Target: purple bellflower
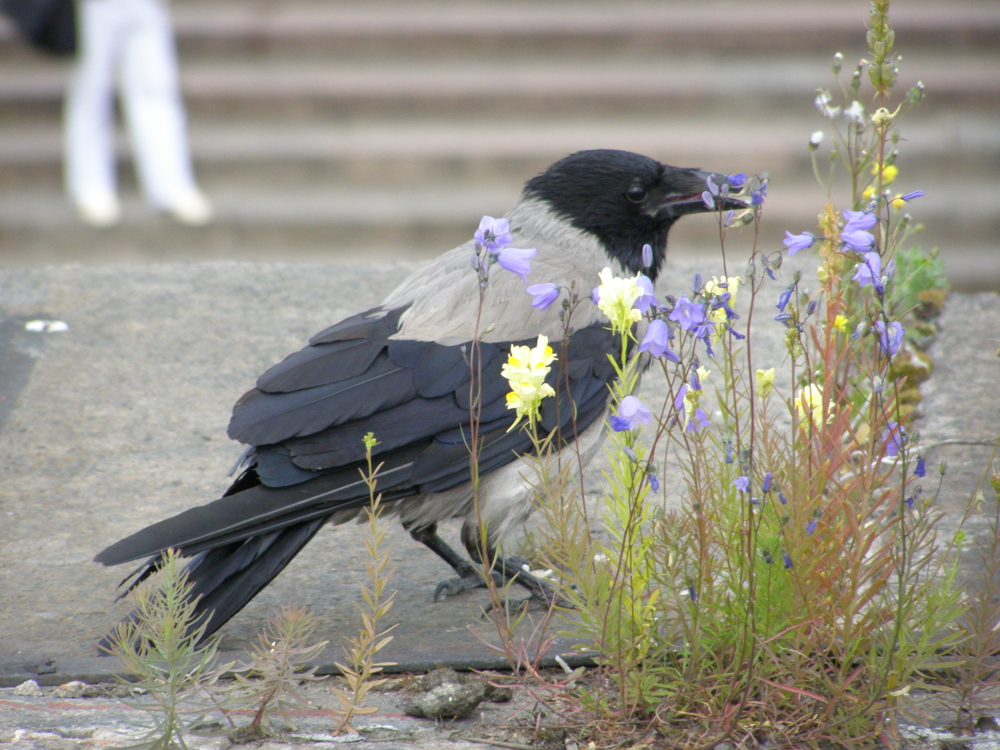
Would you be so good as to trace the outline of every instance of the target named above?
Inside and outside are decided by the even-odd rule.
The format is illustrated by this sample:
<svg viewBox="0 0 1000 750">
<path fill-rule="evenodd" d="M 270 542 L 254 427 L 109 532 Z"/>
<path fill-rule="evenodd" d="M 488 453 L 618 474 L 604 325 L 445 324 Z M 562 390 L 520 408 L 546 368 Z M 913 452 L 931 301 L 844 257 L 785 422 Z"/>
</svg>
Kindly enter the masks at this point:
<svg viewBox="0 0 1000 750">
<path fill-rule="evenodd" d="M 746 492 L 749 487 L 749 478 L 744 475 L 740 475 L 734 480 L 732 484 L 741 492 Z"/>
<path fill-rule="evenodd" d="M 863 211 L 851 211 L 849 210 L 841 212 L 846 222 L 841 234 L 850 233 L 858 230 L 867 231 L 873 228 L 877 222 L 877 218 L 874 213 Z"/>
<path fill-rule="evenodd" d="M 925 460 L 922 456 L 918 457 L 916 466 L 914 470 L 914 474 L 918 477 L 922 478 L 926 476 Z"/>
<path fill-rule="evenodd" d="M 526 278 L 531 269 L 530 261 L 537 253 L 537 249 L 521 249 L 508 247 L 501 250 L 496 253 L 497 261 L 502 268 L 518 275 L 526 282 Z"/>
<path fill-rule="evenodd" d="M 888 326 L 880 320 L 875 322 L 875 329 L 878 336 L 881 347 L 888 357 L 894 356 L 899 350 L 904 338 L 905 333 L 905 329 L 898 321 L 894 321 Z"/>
<path fill-rule="evenodd" d="M 509 222 L 506 218 L 497 219 L 484 215 L 478 229 L 474 234 L 474 238 L 480 247 L 484 247 L 491 252 L 497 252 L 514 241 L 509 231 Z"/>
<path fill-rule="evenodd" d="M 905 202 L 908 202 L 924 196 L 925 194 L 923 190 L 916 190 L 903 195 L 899 198 Z"/>
<path fill-rule="evenodd" d="M 762 485 L 762 492 L 766 494 L 766 493 L 770 492 L 773 479 L 773 474 L 769 471 L 764 474 Z"/>
<path fill-rule="evenodd" d="M 642 257 L 642 263 L 644 268 L 651 268 L 653 261 L 653 253 L 651 245 L 647 243 L 643 245 L 641 259 Z"/>
<path fill-rule="evenodd" d="M 529 294 L 533 295 L 532 307 L 542 310 L 546 310 L 557 300 L 560 295 L 560 289 L 556 284 L 549 282 L 529 285 L 525 291 Z"/>
<path fill-rule="evenodd" d="M 636 397 L 630 395 L 624 397 L 619 404 L 617 415 L 611 417 L 611 426 L 614 431 L 618 432 L 635 429 L 641 423 L 648 423 L 651 419 L 651 411 Z"/>
<path fill-rule="evenodd" d="M 866 253 L 873 250 L 875 243 L 875 238 L 870 232 L 860 229 L 853 229 L 855 230 L 841 232 L 841 239 L 845 247 L 860 253 Z"/>
<path fill-rule="evenodd" d="M 783 567 L 786 569 L 793 569 L 793 563 L 791 558 L 787 551 L 783 551 Z"/>
<path fill-rule="evenodd" d="M 808 232 L 804 232 L 798 235 L 794 235 L 787 231 L 783 243 L 787 249 L 789 256 L 793 256 L 799 251 L 811 247 L 814 243 L 816 239 L 812 233 Z"/>
<path fill-rule="evenodd" d="M 654 294 L 654 286 L 652 281 L 643 274 L 639 274 L 636 280 L 636 284 L 644 293 L 633 303 L 633 307 L 637 309 L 641 312 L 646 312 L 650 306 L 658 306 L 658 302 Z"/>
<path fill-rule="evenodd" d="M 818 523 L 818 518 L 814 516 L 806 526 L 807 535 L 812 536 L 814 533 Z"/>
<path fill-rule="evenodd" d="M 694 413 L 689 420 L 685 431 L 693 433 L 706 428 L 711 424 L 707 416 L 707 415 L 701 407 L 697 407 Z"/>
<path fill-rule="evenodd" d="M 876 252 L 866 252 L 863 259 L 857 266 L 855 274 L 852 280 L 858 282 L 861 287 L 871 285 L 876 287 L 876 292 L 881 284 L 881 256 Z"/>
<path fill-rule="evenodd" d="M 669 346 L 669 329 L 666 323 L 660 319 L 655 319 L 649 325 L 643 340 L 639 347 L 639 352 L 648 351 L 653 357 L 663 357 L 672 362 L 677 363 L 681 361 L 679 357 Z"/>
<path fill-rule="evenodd" d="M 659 481 L 655 474 L 649 474 L 648 476 L 651 490 L 654 492 L 658 491 L 660 487 Z"/>
<path fill-rule="evenodd" d="M 684 330 L 695 331 L 705 323 L 706 318 L 704 305 L 699 303 L 693 302 L 685 295 L 681 295 L 676 304 L 673 310 L 667 318 L 678 323 Z"/>
<path fill-rule="evenodd" d="M 791 286 L 783 290 L 776 305 L 779 312 L 783 312 L 791 297 L 794 290 L 794 286 Z"/>
<path fill-rule="evenodd" d="M 896 457 L 908 441 L 904 428 L 897 422 L 890 422 L 883 432 L 881 439 L 885 446 L 885 456 L 890 457 Z"/>
</svg>

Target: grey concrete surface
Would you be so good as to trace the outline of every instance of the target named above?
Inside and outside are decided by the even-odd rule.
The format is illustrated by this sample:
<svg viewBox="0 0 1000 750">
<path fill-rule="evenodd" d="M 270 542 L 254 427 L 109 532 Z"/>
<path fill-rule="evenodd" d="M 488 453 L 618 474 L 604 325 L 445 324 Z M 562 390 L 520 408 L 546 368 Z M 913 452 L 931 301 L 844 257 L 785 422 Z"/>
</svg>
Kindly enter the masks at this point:
<svg viewBox="0 0 1000 750">
<path fill-rule="evenodd" d="M 126 603 L 112 604 L 115 587 L 128 570 L 103 568 L 90 561 L 98 550 L 149 523 L 214 498 L 227 487 L 226 473 L 241 450 L 224 436 L 231 405 L 264 369 L 304 344 L 312 334 L 348 314 L 373 305 L 414 266 L 402 263 L 367 266 L 228 263 L 68 266 L 0 271 L 0 584 L 0 684 L 11 685 L 31 676 L 50 686 L 78 677 L 105 678 L 115 669 L 95 651 L 94 641 L 128 609 Z M 1000 332 L 1000 296 L 954 295 L 944 318 L 945 333 L 936 344 L 937 375 L 928 387 L 921 430 L 925 444 L 953 437 L 995 438 L 1000 420 L 1000 403 L 994 398 L 1000 363 L 993 355 Z M 390 587 L 400 590 L 390 619 L 400 625 L 386 658 L 414 670 L 438 664 L 497 666 L 497 655 L 483 643 L 494 638 L 491 625 L 480 617 L 485 592 L 431 604 L 433 586 L 452 571 L 393 524 L 390 536 L 395 573 Z M 285 572 L 223 630 L 222 649 L 239 652 L 261 628 L 267 615 L 282 604 L 306 604 L 323 622 L 321 635 L 335 644 L 356 630 L 363 548 L 356 528 L 346 526 L 322 531 Z M 986 453 L 979 447 L 946 445 L 937 449 L 953 463 L 941 502 L 956 513 L 982 474 Z M 762 311 L 755 358 L 760 365 L 781 364 L 780 328 Z M 691 265 L 670 265 L 661 291 L 681 292 L 690 284 Z M 68 331 L 28 332 L 23 325 L 30 320 L 64 321 Z M 587 475 L 589 493 L 598 491 L 601 465 L 599 460 Z M 663 387 L 655 378 L 647 378 L 643 390 L 652 401 Z M 333 646 L 324 658 L 331 662 L 340 656 Z M 719 271 L 701 263 L 699 270 L 707 274 Z"/>
</svg>

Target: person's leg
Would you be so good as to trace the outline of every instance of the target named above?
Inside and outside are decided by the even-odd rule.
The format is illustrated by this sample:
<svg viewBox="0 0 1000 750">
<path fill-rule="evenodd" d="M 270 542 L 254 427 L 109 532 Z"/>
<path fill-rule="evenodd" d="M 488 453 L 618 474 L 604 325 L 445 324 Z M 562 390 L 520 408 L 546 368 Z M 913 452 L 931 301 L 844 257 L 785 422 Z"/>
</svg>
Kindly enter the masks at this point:
<svg viewBox="0 0 1000 750">
<path fill-rule="evenodd" d="M 109 226 L 120 221 L 121 208 L 116 195 L 113 102 L 114 69 L 119 52 L 123 20 L 117 7 L 117 0 L 81 0 L 77 3 L 78 23 L 78 56 L 69 80 L 64 111 L 64 165 L 66 189 L 81 218 L 88 223 L 99 226 Z"/>
<path fill-rule="evenodd" d="M 180 92 L 175 47 L 168 9 L 158 0 L 128 0 L 132 10 L 130 27 L 124 43 L 120 69 L 122 97 L 129 135 L 141 185 L 148 201 L 154 206 L 169 211 L 177 220 L 191 224 L 203 224 L 211 219 L 211 207 L 198 189 L 194 180 L 183 105 Z"/>
</svg>

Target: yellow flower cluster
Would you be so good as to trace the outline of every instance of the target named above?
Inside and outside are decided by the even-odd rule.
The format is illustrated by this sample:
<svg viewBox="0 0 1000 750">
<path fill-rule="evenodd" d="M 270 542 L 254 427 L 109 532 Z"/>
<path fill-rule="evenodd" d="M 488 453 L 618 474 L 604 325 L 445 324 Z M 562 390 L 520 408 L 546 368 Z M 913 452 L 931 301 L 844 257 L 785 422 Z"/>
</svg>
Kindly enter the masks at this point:
<svg viewBox="0 0 1000 750">
<path fill-rule="evenodd" d="M 820 428 L 823 424 L 823 391 L 818 385 L 811 383 L 800 390 L 799 396 L 794 403 L 800 419 L 810 419 L 815 428 Z M 833 420 L 833 400 L 828 403 L 828 413 L 827 424 Z"/>
<path fill-rule="evenodd" d="M 598 289 L 598 306 L 611 322 L 613 331 L 624 333 L 634 323 L 638 322 L 642 317 L 640 311 L 633 307 L 635 303 L 644 292 L 638 285 L 638 276 L 634 279 L 626 279 L 614 277 L 610 268 L 606 267 L 599 274 L 601 284 Z"/>
<path fill-rule="evenodd" d="M 899 169 L 894 165 L 885 165 L 882 170 L 881 179 L 882 177 L 882 186 L 884 187 L 892 183 L 898 175 Z M 876 185 L 870 185 L 863 191 L 862 196 L 865 200 L 871 200 L 875 193 Z M 877 163 L 872 165 L 871 174 L 878 175 L 879 168 Z M 899 201 L 901 207 L 903 202 Z"/>
<path fill-rule="evenodd" d="M 512 345 L 509 357 L 500 374 L 509 381 L 512 390 L 506 396 L 507 409 L 516 409 L 516 420 L 508 431 L 516 426 L 526 415 L 532 424 L 538 419 L 541 402 L 543 398 L 556 395 L 554 389 L 544 381 L 551 368 L 550 366 L 556 357 L 545 336 L 539 334 L 535 348 Z"/>
<path fill-rule="evenodd" d="M 703 293 L 706 297 L 721 296 L 727 292 L 731 295 L 728 303 L 730 307 L 734 306 L 741 277 L 724 277 L 720 278 L 713 276 L 711 280 L 704 284 Z M 714 339 L 718 339 L 722 333 L 722 325 L 727 322 L 726 310 L 721 307 L 710 311 L 707 315 L 708 320 L 717 326 L 716 327 Z M 725 281 L 728 285 L 727 289 L 719 285 Z"/>
<path fill-rule="evenodd" d="M 773 386 L 776 372 L 774 367 L 766 369 L 757 369 L 755 373 L 755 385 L 757 395 L 762 398 L 767 398 L 773 390 Z"/>
</svg>

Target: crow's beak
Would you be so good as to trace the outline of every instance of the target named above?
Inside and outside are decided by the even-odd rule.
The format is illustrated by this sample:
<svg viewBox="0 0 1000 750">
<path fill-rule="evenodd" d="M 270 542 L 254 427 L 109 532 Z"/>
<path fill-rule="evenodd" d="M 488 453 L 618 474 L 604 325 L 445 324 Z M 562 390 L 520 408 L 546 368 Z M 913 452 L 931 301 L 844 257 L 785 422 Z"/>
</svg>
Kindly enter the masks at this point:
<svg viewBox="0 0 1000 750">
<path fill-rule="evenodd" d="M 668 215 L 675 218 L 685 215 L 697 213 L 746 209 L 752 205 L 752 192 L 750 188 L 750 180 L 743 175 L 733 176 L 693 169 L 677 170 L 669 182 L 670 187 L 654 199 L 655 203 L 652 207 L 658 216 Z"/>
</svg>

